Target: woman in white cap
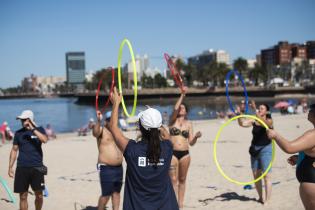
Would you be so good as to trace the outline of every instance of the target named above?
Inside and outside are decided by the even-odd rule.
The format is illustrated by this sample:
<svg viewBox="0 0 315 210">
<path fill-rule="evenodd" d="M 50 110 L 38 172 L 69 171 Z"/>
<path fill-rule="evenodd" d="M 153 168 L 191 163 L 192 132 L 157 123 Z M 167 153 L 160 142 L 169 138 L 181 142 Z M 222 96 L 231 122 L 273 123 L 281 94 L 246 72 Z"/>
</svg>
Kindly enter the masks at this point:
<svg viewBox="0 0 315 210">
<path fill-rule="evenodd" d="M 187 116 L 188 110 L 187 105 L 183 104 L 183 100 L 187 91 L 187 87 L 184 87 L 178 100 L 175 105 L 174 110 L 171 116 L 170 120 L 169 129 L 171 137 L 170 138 L 174 148 L 172 161 L 170 171 L 169 173 L 172 180 L 174 190 L 178 196 L 178 200 L 179 208 L 183 208 L 186 182 L 186 179 L 190 163 L 189 146 L 192 146 L 196 143 L 197 139 L 201 137 L 201 132 L 199 131 L 194 136 L 193 131 L 193 127 L 191 122 L 187 120 Z"/>
<path fill-rule="evenodd" d="M 168 173 L 171 161 L 173 149 L 170 141 L 166 140 L 163 141 L 160 135 L 160 131 L 162 124 L 162 117 L 159 111 L 150 107 L 144 111 L 139 113 L 139 127 L 142 134 L 142 140 L 138 142 L 131 140 L 124 136 L 118 125 L 118 117 L 119 105 L 122 99 L 121 95 L 117 93 L 117 89 L 115 87 L 111 100 L 113 104 L 112 115 L 110 122 L 110 129 L 113 135 L 117 145 L 123 153 L 127 164 L 127 167 L 125 183 L 123 207 L 124 210 L 178 210 L 178 206 L 173 188 Z"/>
</svg>

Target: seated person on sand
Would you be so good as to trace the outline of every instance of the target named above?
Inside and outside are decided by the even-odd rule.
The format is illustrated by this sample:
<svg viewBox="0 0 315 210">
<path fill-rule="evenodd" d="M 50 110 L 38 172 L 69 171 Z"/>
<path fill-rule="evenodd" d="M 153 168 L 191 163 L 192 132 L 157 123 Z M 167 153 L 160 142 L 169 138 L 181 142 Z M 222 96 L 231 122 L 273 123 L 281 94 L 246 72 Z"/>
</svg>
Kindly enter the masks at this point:
<svg viewBox="0 0 315 210">
<path fill-rule="evenodd" d="M 57 137 L 54 130 L 52 128 L 50 124 L 47 124 L 46 128 L 45 129 L 46 134 L 48 137 L 48 139 L 56 139 Z"/>
<path fill-rule="evenodd" d="M 82 127 L 78 129 L 78 136 L 86 136 L 89 131 L 91 131 L 91 128 L 92 130 L 95 123 L 93 118 L 90 118 L 90 119 L 87 125 L 85 125 Z"/>
<path fill-rule="evenodd" d="M 8 125 L 8 124 L 5 120 L 2 125 L 0 127 L 0 132 L 1 130 L 0 134 L 2 135 L 2 139 L 11 140 L 12 140 L 14 135 L 9 126 Z"/>
</svg>

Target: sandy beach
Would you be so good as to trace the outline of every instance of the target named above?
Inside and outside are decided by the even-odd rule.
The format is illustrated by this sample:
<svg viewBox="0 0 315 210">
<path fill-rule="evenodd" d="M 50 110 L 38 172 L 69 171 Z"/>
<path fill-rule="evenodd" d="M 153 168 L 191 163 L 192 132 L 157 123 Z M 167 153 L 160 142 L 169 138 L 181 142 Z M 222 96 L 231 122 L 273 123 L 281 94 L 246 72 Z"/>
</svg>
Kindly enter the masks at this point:
<svg viewBox="0 0 315 210">
<path fill-rule="evenodd" d="M 208 210 L 222 210 L 226 209 L 247 210 L 251 209 L 260 210 L 295 210 L 304 209 L 299 197 L 298 188 L 299 184 L 295 177 L 295 168 L 285 162 L 289 155 L 284 153 L 276 145 L 276 155 L 272 170 L 272 178 L 273 188 L 271 201 L 266 207 L 256 201 L 257 193 L 255 189 L 245 190 L 240 186 L 227 181 L 218 171 L 213 159 L 213 142 L 218 131 L 223 122 L 222 120 L 193 121 L 195 132 L 200 130 L 203 135 L 194 146 L 189 149 L 192 159 L 188 175 L 185 200 L 185 209 Z M 59 134 L 57 140 L 53 140 L 43 145 L 44 157 L 44 163 L 49 167 L 48 174 L 45 178 L 46 184 L 49 194 L 44 199 L 44 210 L 96 209 L 97 202 L 100 192 L 98 173 L 96 169 L 97 149 L 95 140 L 91 134 L 85 137 L 79 136 L 75 133 Z M 224 129 L 219 139 L 217 148 L 218 154 L 218 160 L 227 175 L 240 181 L 248 181 L 252 180 L 248 150 L 251 139 L 251 128 L 240 128 L 235 121 Z M 273 115 L 275 129 L 289 139 L 293 139 L 312 127 L 307 120 L 307 115 L 295 115 L 287 116 Z M 7 175 L 9 155 L 12 145 L 8 143 L 0 146 L 1 161 L 0 174 L 7 182 L 9 187 L 13 190 L 13 180 Z M 18 209 L 18 202 L 16 205 L 8 202 L 9 197 L 1 185 L 0 190 L 0 210 Z M 29 209 L 34 209 L 34 195 L 29 192 Z M 136 137 L 136 132 L 125 132 L 126 136 L 132 138 Z M 123 195 L 122 191 L 121 204 L 122 208 Z"/>
</svg>

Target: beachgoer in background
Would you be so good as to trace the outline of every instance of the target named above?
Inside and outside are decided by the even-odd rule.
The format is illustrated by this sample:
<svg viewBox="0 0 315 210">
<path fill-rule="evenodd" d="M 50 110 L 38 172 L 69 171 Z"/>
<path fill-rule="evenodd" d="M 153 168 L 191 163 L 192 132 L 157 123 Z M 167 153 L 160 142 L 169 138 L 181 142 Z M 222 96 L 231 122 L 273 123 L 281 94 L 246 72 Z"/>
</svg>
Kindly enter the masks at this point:
<svg viewBox="0 0 315 210">
<path fill-rule="evenodd" d="M 55 132 L 50 124 L 47 124 L 45 130 L 46 134 L 48 137 L 48 139 L 56 139 L 57 137 L 55 133 Z"/>
<path fill-rule="evenodd" d="M 95 123 L 93 118 L 90 118 L 89 122 L 87 123 L 89 124 L 87 124 L 82 127 L 78 129 L 78 136 L 86 136 L 88 133 L 89 132 L 93 129 L 93 126 Z"/>
<path fill-rule="evenodd" d="M 300 102 L 297 106 L 296 111 L 297 114 L 303 114 L 304 113 L 302 104 Z"/>
<path fill-rule="evenodd" d="M 2 125 L 0 127 L 0 133 L 2 138 L 2 142 L 5 143 L 5 140 L 12 140 L 14 135 L 9 126 L 7 122 L 5 120 Z"/>
<path fill-rule="evenodd" d="M 165 111 L 164 110 L 162 117 L 162 124 L 168 126 L 169 122 L 169 116 L 167 112 Z"/>
<path fill-rule="evenodd" d="M 301 104 L 303 108 L 303 112 L 306 113 L 307 113 L 308 109 L 307 99 L 305 98 L 303 98 L 301 102 Z"/>
</svg>

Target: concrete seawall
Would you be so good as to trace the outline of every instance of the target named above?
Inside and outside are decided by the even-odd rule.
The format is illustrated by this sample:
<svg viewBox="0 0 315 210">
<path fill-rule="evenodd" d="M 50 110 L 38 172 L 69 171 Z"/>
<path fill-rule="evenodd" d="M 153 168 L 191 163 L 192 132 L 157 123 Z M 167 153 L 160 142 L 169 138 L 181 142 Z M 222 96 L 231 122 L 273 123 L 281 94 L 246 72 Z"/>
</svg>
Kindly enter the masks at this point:
<svg viewBox="0 0 315 210">
<path fill-rule="evenodd" d="M 248 96 L 253 97 L 272 97 L 281 98 L 281 96 L 296 98 L 309 96 L 311 94 L 315 94 L 315 88 L 310 89 L 302 88 L 283 88 L 271 89 L 251 88 L 247 88 Z M 171 88 L 167 88 L 165 89 L 144 89 L 138 91 L 138 100 L 159 99 L 173 99 L 179 97 L 179 89 Z M 217 97 L 226 96 L 225 88 L 218 88 L 214 90 L 204 89 L 200 89 L 190 88 L 187 97 L 192 98 L 197 97 Z M 82 93 L 74 95 L 78 98 L 77 103 L 82 104 L 90 104 L 95 103 L 95 93 Z M 244 93 L 243 88 L 229 88 L 229 95 L 232 97 L 243 97 Z M 134 96 L 134 92 L 131 90 L 127 90 L 123 92 L 124 100 L 128 101 L 133 100 Z M 102 94 L 99 98 L 100 103 L 104 103 L 108 95 Z"/>
</svg>

